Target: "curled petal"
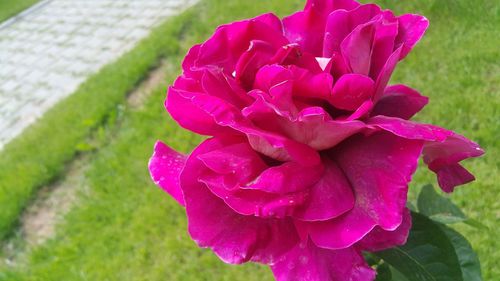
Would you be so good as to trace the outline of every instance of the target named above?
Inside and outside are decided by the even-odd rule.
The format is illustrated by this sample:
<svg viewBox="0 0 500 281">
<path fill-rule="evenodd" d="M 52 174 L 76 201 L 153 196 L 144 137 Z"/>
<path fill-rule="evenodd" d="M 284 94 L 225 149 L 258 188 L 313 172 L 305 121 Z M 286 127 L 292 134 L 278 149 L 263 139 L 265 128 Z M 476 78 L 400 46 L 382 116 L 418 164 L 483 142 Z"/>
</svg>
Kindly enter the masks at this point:
<svg viewBox="0 0 500 281">
<path fill-rule="evenodd" d="M 258 89 L 262 91 L 267 92 L 273 87 L 286 81 L 292 80 L 293 76 L 290 70 L 280 65 L 274 64 L 272 65 L 264 66 L 258 70 L 256 74 L 256 78 L 254 82 L 254 89 Z"/>
<path fill-rule="evenodd" d="M 277 281 L 369 281 L 375 279 L 375 271 L 365 262 L 363 257 L 360 252 L 353 247 L 337 250 L 324 249 L 316 246 L 311 240 L 302 242 L 285 255 L 272 266 L 272 270 L 275 276 Z"/>
<path fill-rule="evenodd" d="M 354 0 L 307 0 L 306 4 L 304 9 L 315 9 L 322 12 L 322 13 L 327 15 L 331 13 L 331 12 L 339 9 L 350 10 L 351 10 L 356 8 L 361 5 L 356 1 Z"/>
<path fill-rule="evenodd" d="M 381 98 L 377 102 L 371 114 L 372 116 L 381 115 L 392 117 L 396 117 L 408 120 L 421 110 L 428 102 L 428 98 L 421 95 L 415 90 L 404 85 L 394 85 L 386 88 Z"/>
<path fill-rule="evenodd" d="M 424 17 L 419 15 L 411 14 L 406 14 L 398 17 L 399 27 L 398 35 L 396 41 L 397 44 L 403 47 L 401 54 L 400 59 L 404 59 L 423 36 L 429 25 L 429 21 Z"/>
<path fill-rule="evenodd" d="M 340 249 L 348 247 L 359 241 L 369 233 L 374 227 L 378 226 L 382 229 L 392 231 L 401 225 L 406 201 L 408 183 L 417 166 L 419 156 L 423 145 L 422 141 L 409 140 L 395 136 L 389 133 L 376 133 L 367 137 L 361 136 L 355 136 L 333 150 L 330 157 L 334 160 L 343 172 L 353 191 L 356 196 L 355 206 L 345 214 L 333 220 L 313 222 L 295 221 L 298 230 L 302 237 L 308 234 L 317 246 L 334 249 Z"/>
<path fill-rule="evenodd" d="M 373 100 L 376 102 L 382 96 L 387 85 L 401 55 L 402 47 L 400 47 L 393 52 L 388 58 L 375 81 L 375 92 Z"/>
<path fill-rule="evenodd" d="M 154 182 L 173 197 L 177 202 L 183 206 L 185 205 L 182 190 L 180 184 L 180 174 L 184 167 L 186 159 L 187 157 L 175 151 L 163 143 L 158 141 L 155 145 L 153 154 L 148 165 L 151 176 Z"/>
<path fill-rule="evenodd" d="M 364 24 L 357 27 L 345 38 L 341 45 L 341 53 L 344 59 L 351 70 L 351 72 L 359 74 L 369 75 L 372 53 L 372 49 L 375 31 L 376 31 L 376 27 L 375 22 L 369 22 L 371 23 Z"/>
<path fill-rule="evenodd" d="M 392 133 L 401 137 L 414 140 L 421 140 L 425 141 L 423 152 L 424 162 L 428 165 L 429 169 L 437 174 L 440 187 L 446 192 L 452 192 L 456 186 L 467 183 L 474 180 L 474 176 L 457 163 L 465 159 L 481 156 L 484 152 L 477 144 L 453 132 L 436 126 L 425 124 L 420 124 L 410 121 L 397 118 L 381 116 L 376 116 L 367 121 L 368 125 L 376 127 Z"/>
<path fill-rule="evenodd" d="M 392 231 L 383 230 L 382 228 L 376 227 L 367 235 L 360 241 L 356 245 L 359 249 L 372 252 L 379 251 L 394 247 L 403 245 L 406 243 L 412 224 L 412 220 L 410 211 L 406 208 L 403 214 L 403 221 L 399 227 Z"/>
<path fill-rule="evenodd" d="M 353 120 L 332 120 L 328 113 L 319 107 L 311 107 L 303 109 L 296 118 L 291 117 L 285 112 L 281 112 L 271 105 L 257 101 L 251 107 L 244 108 L 244 114 L 260 127 L 279 133 L 293 140 L 304 144 L 318 151 L 328 149 L 336 145 L 347 138 L 365 128 L 364 122 Z"/>
<path fill-rule="evenodd" d="M 304 204 L 294 212 L 293 218 L 308 221 L 315 221 L 332 219 L 346 212 L 354 207 L 355 202 L 355 198 L 349 182 L 347 180 L 342 172 L 335 162 L 327 158 L 323 158 L 323 165 L 325 166 L 323 174 L 320 180 L 310 188 L 310 192 L 308 198 Z"/>
<path fill-rule="evenodd" d="M 287 162 L 278 166 L 270 167 L 259 176 L 249 183 L 245 184 L 242 188 L 247 189 L 259 190 L 271 193 L 276 193 L 283 194 L 300 191 L 308 188 L 316 183 L 320 179 L 323 172 L 323 166 L 320 162 L 318 165 L 310 166 L 304 166 L 295 162 Z"/>
<path fill-rule="evenodd" d="M 357 109 L 367 100 L 371 99 L 374 91 L 374 81 L 368 77 L 363 75 L 357 74 L 346 74 L 341 77 L 335 84 L 331 98 L 329 99 L 330 103 L 336 107 L 336 108 L 353 111 Z"/>
<path fill-rule="evenodd" d="M 309 0 L 306 4 L 304 10 L 287 17 L 283 18 L 283 23 L 285 35 L 289 40 L 290 42 L 299 44 L 305 52 L 311 53 L 315 56 L 321 56 L 322 52 L 323 40 L 326 22 L 328 15 L 332 12 L 339 9 L 350 10 L 359 6 L 360 4 L 353 0 L 335 0 L 331 1 L 317 0 Z"/>
<path fill-rule="evenodd" d="M 352 10 L 346 10 L 342 9 L 334 11 L 329 15 L 326 24 L 325 35 L 323 45 L 323 57 L 331 57 L 336 52 L 341 52 L 341 44 L 346 37 L 359 25 L 366 23 L 381 12 L 381 8 L 374 4 L 365 4 L 367 5 L 362 5 Z"/>
<path fill-rule="evenodd" d="M 253 216 L 244 216 L 235 212 L 216 196 L 202 183 L 197 180 L 206 169 L 204 164 L 198 159 L 198 155 L 203 154 L 215 149 L 234 143 L 236 140 L 208 139 L 198 146 L 191 154 L 181 175 L 181 184 L 185 198 L 189 232 L 192 237 L 200 247 L 209 247 L 224 261 L 228 263 L 242 263 L 248 261 L 252 261 L 264 263 L 271 263 L 276 260 L 298 243 L 298 238 L 292 223 L 287 219 L 258 218 Z"/>
<path fill-rule="evenodd" d="M 191 67 L 185 66 L 191 69 L 201 68 L 209 66 L 213 66 L 218 68 L 222 68 L 225 73 L 229 75 L 235 70 L 236 64 L 240 57 L 249 47 L 252 40 L 260 40 L 268 43 L 277 49 L 284 45 L 288 44 L 288 40 L 283 35 L 279 18 L 272 14 L 265 14 L 258 17 L 229 24 L 220 26 L 211 38 L 201 45 L 198 51 L 198 56 Z"/>
<path fill-rule="evenodd" d="M 306 69 L 300 68 L 295 66 L 291 66 L 290 70 L 293 76 L 293 90 L 294 96 L 298 97 L 311 98 L 328 99 L 330 96 L 333 83 L 333 78 L 330 73 L 322 72 L 318 73 L 314 73 Z"/>
<path fill-rule="evenodd" d="M 266 164 L 250 146 L 248 143 L 237 143 L 223 148 L 210 151 L 210 152 L 198 155 L 198 157 L 205 165 L 208 168 L 215 173 L 226 177 L 232 178 L 233 185 L 228 188 L 233 188 L 239 184 L 243 185 L 252 180 L 268 167 Z"/>
<path fill-rule="evenodd" d="M 256 74 L 262 66 L 266 65 L 271 62 L 271 60 L 276 53 L 276 49 L 270 44 L 264 41 L 258 40 L 254 40 L 250 42 L 248 50 L 243 53 L 236 64 L 235 75 L 236 80 L 248 88 L 252 86 Z"/>
<path fill-rule="evenodd" d="M 208 95 L 212 95 L 228 102 L 238 108 L 241 108 L 251 102 L 251 98 L 247 94 L 245 90 L 231 77 L 226 76 L 220 69 L 214 69 L 208 70 L 209 69 L 202 71 L 201 84 L 204 93 Z"/>
<path fill-rule="evenodd" d="M 398 24 L 397 20 L 394 16 L 391 11 L 384 11 L 381 16 L 381 20 L 378 21 L 376 27 L 376 31 L 374 35 L 372 50 L 370 70 L 370 77 L 377 77 L 394 50 L 395 44 L 395 40 L 398 33 Z"/>
</svg>

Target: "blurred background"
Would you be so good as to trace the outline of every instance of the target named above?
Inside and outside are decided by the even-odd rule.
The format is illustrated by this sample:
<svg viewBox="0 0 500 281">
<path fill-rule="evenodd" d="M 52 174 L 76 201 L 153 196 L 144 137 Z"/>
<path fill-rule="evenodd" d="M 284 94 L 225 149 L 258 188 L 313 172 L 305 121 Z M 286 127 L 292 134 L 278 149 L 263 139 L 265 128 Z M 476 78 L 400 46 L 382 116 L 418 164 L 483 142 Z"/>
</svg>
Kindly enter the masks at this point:
<svg viewBox="0 0 500 281">
<path fill-rule="evenodd" d="M 177 149 L 187 152 L 201 139 L 177 127 L 162 107 L 166 88 L 180 72 L 180 62 L 191 45 L 207 40 L 217 25 L 270 11 L 282 17 L 302 8 L 302 0 L 55 0 L 0 0 L 0 280 L 273 280 L 270 271 L 264 266 L 252 264 L 233 266 L 223 264 L 208 250 L 198 249 L 188 236 L 184 210 L 151 182 L 147 168 L 147 162 L 156 139 L 162 139 Z M 500 275 L 497 263 L 500 259 L 498 223 L 500 218 L 500 144 L 500 2 L 493 0 L 375 0 L 377 4 L 398 14 L 418 13 L 427 17 L 431 24 L 426 36 L 406 59 L 398 65 L 391 83 L 406 83 L 430 98 L 430 104 L 415 118 L 420 122 L 436 124 L 454 130 L 479 143 L 486 151 L 486 156 L 464 163 L 478 178 L 475 182 L 457 190 L 449 197 L 471 217 L 487 226 L 481 229 L 459 224 L 454 226 L 469 239 L 481 260 L 484 280 L 496 280 Z M 425 183 L 435 184 L 434 176 L 426 169 L 419 169 L 410 187 L 411 201 Z"/>
</svg>

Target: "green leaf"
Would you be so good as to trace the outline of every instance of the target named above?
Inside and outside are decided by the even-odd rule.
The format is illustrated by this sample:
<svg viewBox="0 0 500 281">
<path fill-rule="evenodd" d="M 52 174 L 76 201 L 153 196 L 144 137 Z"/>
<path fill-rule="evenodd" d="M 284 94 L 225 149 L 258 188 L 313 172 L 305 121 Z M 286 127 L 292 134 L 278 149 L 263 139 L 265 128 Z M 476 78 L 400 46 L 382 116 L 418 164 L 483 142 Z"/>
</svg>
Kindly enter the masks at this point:
<svg viewBox="0 0 500 281">
<path fill-rule="evenodd" d="M 464 221 L 465 225 L 466 224 L 473 227 L 485 230 L 489 230 L 489 227 L 488 227 L 480 222 L 474 219 L 469 218 Z"/>
<path fill-rule="evenodd" d="M 476 254 L 473 250 L 466 238 L 456 231 L 441 224 L 441 228 L 449 238 L 455 249 L 455 252 L 459 260 L 463 278 L 463 280 L 470 281 L 480 281 L 482 280 L 480 264 L 479 260 Z"/>
<path fill-rule="evenodd" d="M 436 193 L 432 185 L 425 185 L 422 189 L 418 197 L 417 204 L 419 212 L 427 216 L 433 220 L 441 223 L 448 224 L 460 222 L 464 222 L 467 218 L 463 212 L 447 198 L 443 197 Z"/>
<path fill-rule="evenodd" d="M 404 246 L 398 247 L 374 253 L 397 270 L 401 272 L 409 281 L 470 281 L 463 279 L 459 261 L 454 246 L 447 235 L 439 224 L 418 213 L 412 213 L 413 226 L 407 242 Z"/>
<path fill-rule="evenodd" d="M 390 281 L 409 281 L 404 275 L 393 267 L 390 267 L 391 269 L 392 280 Z"/>
<path fill-rule="evenodd" d="M 384 262 L 385 263 L 382 263 L 376 267 L 377 273 L 377 275 L 375 281 L 391 281 L 393 280 L 392 276 L 391 269 L 388 264 Z"/>
</svg>

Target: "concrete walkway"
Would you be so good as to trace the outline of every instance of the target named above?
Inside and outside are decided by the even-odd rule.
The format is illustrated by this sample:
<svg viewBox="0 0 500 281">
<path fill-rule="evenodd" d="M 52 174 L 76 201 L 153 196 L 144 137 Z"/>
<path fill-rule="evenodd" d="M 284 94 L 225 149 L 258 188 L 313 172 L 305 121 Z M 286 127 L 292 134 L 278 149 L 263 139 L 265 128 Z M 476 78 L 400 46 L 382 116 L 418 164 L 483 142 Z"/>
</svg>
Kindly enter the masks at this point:
<svg viewBox="0 0 500 281">
<path fill-rule="evenodd" d="M 21 14 L 0 25 L 0 149 L 60 100 L 73 93 L 86 78 L 134 47 L 136 43 L 146 36 L 153 27 L 168 17 L 193 4 L 197 0 L 50 0 L 43 1 Z"/>
</svg>

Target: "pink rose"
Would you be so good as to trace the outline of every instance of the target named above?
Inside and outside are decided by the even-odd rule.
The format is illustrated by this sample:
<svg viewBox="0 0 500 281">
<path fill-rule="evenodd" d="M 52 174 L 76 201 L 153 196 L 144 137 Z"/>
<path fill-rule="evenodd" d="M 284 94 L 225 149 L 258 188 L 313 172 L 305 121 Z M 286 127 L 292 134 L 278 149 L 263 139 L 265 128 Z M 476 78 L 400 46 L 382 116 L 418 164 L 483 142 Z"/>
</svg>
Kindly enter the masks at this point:
<svg viewBox="0 0 500 281">
<path fill-rule="evenodd" d="M 251 19 L 220 26 L 209 40 L 192 48 L 183 62 L 183 73 L 169 89 L 166 105 L 168 111 L 181 126 L 196 133 L 212 137 L 202 142 L 189 156 L 181 155 L 158 141 L 149 166 L 154 181 L 186 208 L 190 234 L 199 246 L 211 248 L 224 262 L 236 264 L 251 261 L 269 264 L 278 280 L 373 280 L 376 274 L 364 261 L 360 251 L 377 251 L 405 243 L 412 222 L 406 204 L 408 186 L 421 154 L 429 168 L 437 174 L 439 184 L 445 192 L 452 192 L 455 186 L 472 181 L 474 177 L 458 163 L 462 160 L 484 154 L 478 145 L 455 133 L 432 125 L 420 124 L 408 120 L 428 103 L 428 99 L 405 85 L 386 86 L 398 61 L 404 58 L 423 35 L 429 23 L 423 16 L 409 14 L 398 16 L 373 4 L 362 5 L 352 0 L 309 0 L 303 10 L 281 20 L 273 14 L 265 14 Z"/>
</svg>

